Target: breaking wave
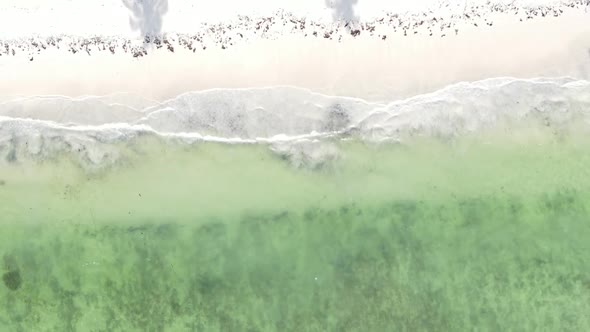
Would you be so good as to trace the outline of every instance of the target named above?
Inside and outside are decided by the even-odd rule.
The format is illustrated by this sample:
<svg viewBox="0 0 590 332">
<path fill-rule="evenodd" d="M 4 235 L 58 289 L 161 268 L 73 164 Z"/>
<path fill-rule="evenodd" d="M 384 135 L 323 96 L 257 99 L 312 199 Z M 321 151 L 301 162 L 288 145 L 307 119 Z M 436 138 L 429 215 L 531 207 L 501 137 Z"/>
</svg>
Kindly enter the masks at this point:
<svg viewBox="0 0 590 332">
<path fill-rule="evenodd" d="M 457 83 L 435 92 L 397 101 L 377 103 L 355 98 L 322 95 L 305 89 L 290 87 L 277 87 L 242 89 L 217 89 L 186 93 L 162 102 L 122 93 L 104 96 L 88 96 L 73 98 L 62 96 L 36 96 L 4 98 L 0 103 L 0 157 L 3 162 L 12 163 L 24 158 L 46 158 L 58 153 L 67 152 L 77 155 L 87 165 L 98 167 L 115 163 L 119 157 L 118 143 L 131 141 L 140 136 L 148 135 L 185 144 L 193 144 L 205 141 L 246 144 L 267 144 L 274 151 L 300 163 L 303 159 L 315 163 L 335 157 L 338 152 L 331 142 L 344 139 L 353 139 L 366 142 L 394 142 L 403 144 L 418 136 L 446 140 L 495 128 L 512 129 L 517 130 L 523 126 L 551 127 L 558 131 L 575 127 L 588 127 L 590 118 L 590 82 L 567 77 L 530 79 L 496 78 L 473 82 Z"/>
</svg>

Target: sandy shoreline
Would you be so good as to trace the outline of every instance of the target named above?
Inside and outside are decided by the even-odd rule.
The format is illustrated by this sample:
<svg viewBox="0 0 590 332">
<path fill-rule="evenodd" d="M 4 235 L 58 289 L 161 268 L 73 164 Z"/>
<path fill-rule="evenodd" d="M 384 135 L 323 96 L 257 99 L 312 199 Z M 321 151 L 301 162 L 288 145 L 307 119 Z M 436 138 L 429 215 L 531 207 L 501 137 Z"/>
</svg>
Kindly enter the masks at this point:
<svg viewBox="0 0 590 332">
<path fill-rule="evenodd" d="M 463 26 L 459 35 L 451 35 L 443 38 L 420 35 L 405 37 L 399 33 L 389 32 L 387 40 L 376 38 L 345 38 L 340 42 L 290 35 L 274 40 L 255 40 L 226 49 L 212 48 L 197 53 L 181 50 L 171 53 L 161 50 L 137 60 L 126 54 L 112 55 L 106 52 L 91 55 L 79 54 L 75 55 L 56 50 L 37 55 L 32 63 L 25 57 L 0 57 L 0 95 L 26 95 L 55 94 L 72 96 L 85 95 L 102 95 L 117 92 L 129 92 L 160 100 L 175 96 L 183 92 L 215 88 L 230 88 L 287 85 L 308 88 L 325 94 L 353 96 L 373 101 L 386 101 L 432 91 L 458 81 L 469 81 L 502 76 L 527 77 L 550 76 L 571 76 L 590 80 L 590 14 L 583 11 L 572 11 L 557 18 L 545 18 L 524 23 L 505 17 L 499 17 L 494 27 L 479 28 Z"/>
</svg>

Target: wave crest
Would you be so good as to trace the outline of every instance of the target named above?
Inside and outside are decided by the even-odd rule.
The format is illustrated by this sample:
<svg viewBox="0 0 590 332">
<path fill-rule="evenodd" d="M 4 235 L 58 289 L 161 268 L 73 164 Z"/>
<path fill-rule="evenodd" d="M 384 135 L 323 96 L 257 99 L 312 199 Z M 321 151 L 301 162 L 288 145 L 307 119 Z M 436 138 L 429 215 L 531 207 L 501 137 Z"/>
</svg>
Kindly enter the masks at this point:
<svg viewBox="0 0 590 332">
<path fill-rule="evenodd" d="M 318 144 L 325 144 L 332 139 L 351 138 L 370 142 L 407 141 L 415 137 L 452 138 L 497 127 L 517 129 L 524 124 L 565 128 L 574 125 L 588 126 L 590 107 L 590 82 L 571 78 L 540 78 L 527 80 L 510 78 L 496 78 L 481 81 L 458 83 L 432 93 L 386 103 L 374 103 L 356 98 L 328 96 L 295 87 L 276 87 L 249 89 L 219 89 L 185 93 L 162 103 L 127 94 L 73 98 L 58 96 L 42 96 L 9 98 L 0 103 L 0 155 L 5 162 L 12 162 L 27 157 L 47 157 L 63 151 L 74 153 L 87 165 L 99 166 L 116 162 L 119 157 L 116 143 L 129 141 L 146 134 L 190 144 L 205 141 L 212 141 L 229 143 L 270 144 L 274 152 L 287 157 L 298 165 L 319 165 L 336 158 L 335 147 L 317 148 Z"/>
</svg>

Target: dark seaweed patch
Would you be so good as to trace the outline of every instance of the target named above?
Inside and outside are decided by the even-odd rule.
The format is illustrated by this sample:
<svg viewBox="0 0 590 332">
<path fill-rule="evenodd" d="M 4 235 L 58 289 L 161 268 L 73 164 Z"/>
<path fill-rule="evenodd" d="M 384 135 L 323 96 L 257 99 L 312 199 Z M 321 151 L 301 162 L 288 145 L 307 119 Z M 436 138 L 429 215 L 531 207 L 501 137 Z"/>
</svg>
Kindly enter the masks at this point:
<svg viewBox="0 0 590 332">
<path fill-rule="evenodd" d="M 20 273 L 17 269 L 17 271 L 11 271 L 4 273 L 2 279 L 5 286 L 9 289 L 13 291 L 17 290 L 21 287 L 22 283 L 22 278 Z"/>
<path fill-rule="evenodd" d="M 12 149 L 6 156 L 6 160 L 8 163 L 12 163 L 16 162 L 17 158 L 16 154 L 16 150 L 14 149 Z"/>
<path fill-rule="evenodd" d="M 334 104 L 330 109 L 324 124 L 324 129 L 328 131 L 336 131 L 341 130 L 345 128 L 350 124 L 351 120 L 349 115 L 347 111 L 339 104 Z"/>
</svg>

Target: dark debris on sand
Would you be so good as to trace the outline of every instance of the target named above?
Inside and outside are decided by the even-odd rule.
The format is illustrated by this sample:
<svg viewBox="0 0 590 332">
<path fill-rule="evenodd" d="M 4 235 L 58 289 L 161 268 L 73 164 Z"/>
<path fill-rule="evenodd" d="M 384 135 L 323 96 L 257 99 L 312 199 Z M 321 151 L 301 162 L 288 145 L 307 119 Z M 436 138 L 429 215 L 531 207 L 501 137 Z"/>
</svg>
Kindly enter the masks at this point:
<svg viewBox="0 0 590 332">
<path fill-rule="evenodd" d="M 241 42 L 256 38 L 275 39 L 287 32 L 291 34 L 300 34 L 306 38 L 322 38 L 339 42 L 347 35 L 353 38 L 367 36 L 387 40 L 386 36 L 379 29 L 390 29 L 405 36 L 427 34 L 428 36 L 443 37 L 452 33 L 459 35 L 458 25 L 466 25 L 479 28 L 486 28 L 494 25 L 490 15 L 499 13 L 514 16 L 520 21 L 524 22 L 537 18 L 558 17 L 564 14 L 564 9 L 589 9 L 590 0 L 570 0 L 559 4 L 522 7 L 513 3 L 507 4 L 489 3 L 485 5 L 476 5 L 468 6 L 453 14 L 442 17 L 438 11 L 432 10 L 416 13 L 386 13 L 382 16 L 369 21 L 339 21 L 331 23 L 318 22 L 305 18 L 298 17 L 291 13 L 280 11 L 271 16 L 261 17 L 238 16 L 236 20 L 225 23 L 210 24 L 204 23 L 197 32 L 190 34 L 167 34 L 160 36 L 147 36 L 136 42 L 125 38 L 103 36 L 85 37 L 67 36 L 39 37 L 24 39 L 0 40 L 0 56 L 28 55 L 29 62 L 35 60 L 34 56 L 49 48 L 66 49 L 72 54 L 85 54 L 89 56 L 96 52 L 125 53 L 135 58 L 140 58 L 154 50 L 163 48 L 172 54 L 178 49 L 183 48 L 193 53 L 200 49 L 204 50 L 208 47 L 215 46 L 225 50 Z"/>
</svg>

